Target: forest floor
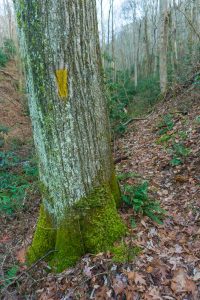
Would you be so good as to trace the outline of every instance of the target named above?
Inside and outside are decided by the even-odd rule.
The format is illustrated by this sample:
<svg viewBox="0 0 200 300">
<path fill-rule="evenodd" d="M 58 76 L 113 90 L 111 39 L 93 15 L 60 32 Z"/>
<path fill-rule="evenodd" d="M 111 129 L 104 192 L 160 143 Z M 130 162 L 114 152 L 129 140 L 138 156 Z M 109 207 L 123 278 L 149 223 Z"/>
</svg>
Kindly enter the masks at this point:
<svg viewBox="0 0 200 300">
<path fill-rule="evenodd" d="M 0 253 L 1 257 L 0 278 L 0 284 L 2 299 L 24 299 L 55 300 L 85 299 L 152 300 L 175 300 L 200 300 L 199 286 L 200 274 L 200 229 L 199 225 L 200 207 L 200 87 L 192 82 L 187 88 L 182 90 L 177 96 L 156 106 L 154 112 L 146 119 L 130 124 L 127 133 L 114 141 L 114 156 L 122 190 L 126 185 L 135 186 L 145 181 L 149 183 L 148 197 L 159 201 L 162 208 L 166 210 L 166 214 L 163 220 L 163 224 L 159 224 L 145 216 L 136 214 L 132 208 L 123 204 L 119 212 L 129 228 L 129 234 L 120 242 L 122 251 L 116 255 L 110 252 L 93 255 L 89 254 L 84 256 L 74 268 L 70 268 L 59 274 L 49 273 L 49 266 L 41 260 L 31 267 L 27 267 L 25 263 L 25 251 L 31 240 L 37 218 L 40 197 L 33 181 L 32 186 L 30 178 L 27 193 L 21 209 L 11 215 L 1 215 L 1 244 Z M 19 151 L 31 148 L 30 143 L 24 142 Z M 22 155 L 22 162 L 29 160 L 28 153 Z M 22 172 L 18 165 L 17 172 Z M 5 146 L 4 151 L 9 151 Z"/>
</svg>

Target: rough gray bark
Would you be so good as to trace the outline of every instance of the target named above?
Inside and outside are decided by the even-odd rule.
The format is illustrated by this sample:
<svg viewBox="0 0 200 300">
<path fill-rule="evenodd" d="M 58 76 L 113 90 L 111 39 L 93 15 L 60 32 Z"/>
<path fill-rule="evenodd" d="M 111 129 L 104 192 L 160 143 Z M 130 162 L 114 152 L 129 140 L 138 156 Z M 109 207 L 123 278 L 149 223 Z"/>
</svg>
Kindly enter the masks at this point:
<svg viewBox="0 0 200 300">
<path fill-rule="evenodd" d="M 111 200 L 113 189 L 116 196 L 118 191 L 114 176 L 110 145 L 110 137 L 105 95 L 102 79 L 101 60 L 99 46 L 95 0 L 86 0 L 82 1 L 76 0 L 42 0 L 38 1 L 34 0 L 15 0 L 15 4 L 21 44 L 25 60 L 30 112 L 33 126 L 34 139 L 39 161 L 39 168 L 43 199 L 42 215 L 33 242 L 34 259 L 43 253 L 52 243 L 48 241 L 54 238 L 41 230 L 41 225 L 48 220 L 57 232 L 57 236 L 53 242 L 54 246 L 63 253 L 62 256 L 72 255 L 76 258 L 85 251 L 98 251 L 104 246 L 101 236 L 101 242 L 90 243 L 93 247 L 87 246 L 88 241 L 86 237 L 91 233 L 84 233 L 84 221 L 85 215 L 94 213 L 88 203 L 91 199 L 91 195 L 97 194 L 97 206 L 102 206 L 98 218 L 98 222 L 88 221 L 90 230 L 100 221 L 101 215 Z M 85 212 L 77 218 L 79 222 L 68 224 L 68 211 L 84 199 L 84 205 L 88 205 Z M 109 228 L 113 230 L 113 221 L 106 220 L 107 224 L 102 226 L 105 236 L 107 230 L 110 241 L 115 239 L 122 233 L 114 231 L 114 235 L 109 237 Z M 42 237 L 46 238 L 48 247 L 42 249 L 40 244 Z M 82 231 L 75 245 L 78 249 L 71 249 L 78 231 Z M 113 211 L 116 218 L 116 222 L 120 224 L 116 212 L 116 207 L 112 204 Z M 63 249 L 62 240 L 68 245 L 68 249 Z M 65 263 L 68 265 L 75 261 L 71 258 Z M 66 236 L 74 225 L 74 232 Z M 85 236 L 84 246 L 79 245 Z M 82 222 L 81 229 L 77 225 Z M 102 196 L 102 203 L 98 202 Z M 59 227 L 63 228 L 59 233 Z M 99 235 L 97 231 L 93 235 Z"/>
</svg>

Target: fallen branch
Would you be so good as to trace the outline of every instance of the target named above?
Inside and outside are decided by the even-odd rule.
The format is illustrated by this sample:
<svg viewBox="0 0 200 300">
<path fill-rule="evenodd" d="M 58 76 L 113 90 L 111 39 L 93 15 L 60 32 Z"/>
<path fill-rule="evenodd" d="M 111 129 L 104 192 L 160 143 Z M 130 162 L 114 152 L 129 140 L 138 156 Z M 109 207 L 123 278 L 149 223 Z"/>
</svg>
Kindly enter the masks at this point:
<svg viewBox="0 0 200 300">
<path fill-rule="evenodd" d="M 146 120 L 153 114 L 154 110 L 152 112 L 144 118 L 132 118 L 128 120 L 128 121 L 123 124 L 123 126 L 127 126 L 128 125 L 134 121 L 137 121 Z"/>
<path fill-rule="evenodd" d="M 134 121 L 146 120 L 146 118 L 132 118 L 130 119 L 122 125 L 126 126 Z"/>
</svg>

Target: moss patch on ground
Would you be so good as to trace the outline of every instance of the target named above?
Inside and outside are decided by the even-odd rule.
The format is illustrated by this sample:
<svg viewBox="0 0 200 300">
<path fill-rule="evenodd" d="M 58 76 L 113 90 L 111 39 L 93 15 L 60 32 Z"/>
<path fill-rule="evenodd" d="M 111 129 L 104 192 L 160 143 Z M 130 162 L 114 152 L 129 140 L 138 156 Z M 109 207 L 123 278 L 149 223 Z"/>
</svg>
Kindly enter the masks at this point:
<svg viewBox="0 0 200 300">
<path fill-rule="evenodd" d="M 113 262 L 118 263 L 124 263 L 132 261 L 137 256 L 141 253 L 141 248 L 137 246 L 133 247 L 129 246 L 124 243 L 121 243 L 117 245 L 112 247 L 111 248 L 110 250 L 113 255 L 113 259 L 112 257 Z"/>
</svg>

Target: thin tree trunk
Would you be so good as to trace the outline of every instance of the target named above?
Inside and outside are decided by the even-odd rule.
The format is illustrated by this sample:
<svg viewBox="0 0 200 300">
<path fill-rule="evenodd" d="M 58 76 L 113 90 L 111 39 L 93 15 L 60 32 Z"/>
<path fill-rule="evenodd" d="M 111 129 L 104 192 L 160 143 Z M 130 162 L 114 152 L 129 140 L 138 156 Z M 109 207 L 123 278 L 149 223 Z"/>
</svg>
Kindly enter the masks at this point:
<svg viewBox="0 0 200 300">
<path fill-rule="evenodd" d="M 102 64 L 104 68 L 105 64 L 105 60 L 104 58 L 105 52 L 105 35 L 104 26 L 104 22 L 103 7 L 103 0 L 101 0 L 101 4 L 100 2 L 101 8 L 101 39 L 102 37 L 101 41 L 102 45 L 101 44 L 103 56 L 102 57 Z"/>
<path fill-rule="evenodd" d="M 32 262 L 36 260 L 50 249 L 58 250 L 51 259 L 51 264 L 56 266 L 58 271 L 72 264 L 86 252 L 95 252 L 106 250 L 124 231 L 124 226 L 118 216 L 114 199 L 119 200 L 119 190 L 114 173 L 110 145 L 110 136 L 102 74 L 100 51 L 98 35 L 95 0 L 86 1 L 70 0 L 40 0 L 14 0 L 17 17 L 21 47 L 24 53 L 30 112 L 32 121 L 35 144 L 39 160 L 40 183 L 43 199 L 40 214 L 32 245 L 28 252 L 29 261 Z"/>
<path fill-rule="evenodd" d="M 148 27 L 147 21 L 148 23 L 148 17 L 146 12 L 144 22 L 144 38 L 145 42 L 146 58 L 146 77 L 149 73 L 150 75 L 151 69 L 151 60 L 149 46 L 148 30 L 147 25 Z"/>
<path fill-rule="evenodd" d="M 176 4 L 175 0 L 173 0 L 173 6 L 174 14 L 172 14 L 173 31 L 173 53 L 174 63 L 175 73 L 175 77 L 177 74 L 178 56 L 177 45 L 177 17 Z"/>
<path fill-rule="evenodd" d="M 111 8 L 112 14 L 112 67 L 113 77 L 113 81 L 117 80 L 116 79 L 116 73 L 115 58 L 115 42 L 114 27 L 114 0 L 110 0 L 112 1 L 112 10 Z"/>
<path fill-rule="evenodd" d="M 168 36 L 168 0 L 160 0 L 160 20 L 161 18 L 160 27 L 160 43 L 159 56 L 160 76 L 160 87 L 162 94 L 166 93 L 168 80 L 167 77 L 167 56 Z"/>
<path fill-rule="evenodd" d="M 133 53 L 134 71 L 134 80 L 135 88 L 137 88 L 138 84 L 138 51 L 140 31 L 140 25 L 139 23 L 138 38 L 138 42 L 137 39 L 137 33 L 136 35 L 137 29 L 136 12 L 136 5 L 134 5 L 133 12 Z"/>
</svg>

